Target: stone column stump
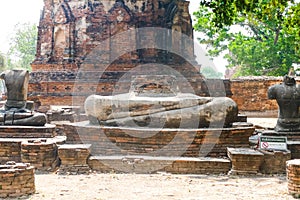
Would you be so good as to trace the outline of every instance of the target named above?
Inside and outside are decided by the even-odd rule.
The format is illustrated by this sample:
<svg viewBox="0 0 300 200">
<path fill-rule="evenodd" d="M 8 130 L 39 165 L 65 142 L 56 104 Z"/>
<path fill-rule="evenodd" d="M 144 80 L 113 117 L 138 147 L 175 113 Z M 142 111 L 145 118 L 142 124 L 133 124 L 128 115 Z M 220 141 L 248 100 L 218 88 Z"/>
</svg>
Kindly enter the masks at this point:
<svg viewBox="0 0 300 200">
<path fill-rule="evenodd" d="M 232 174 L 243 175 L 253 174 L 257 174 L 263 160 L 263 154 L 253 149 L 247 148 L 227 148 L 228 157 L 229 157 L 232 163 L 232 168 L 230 172 L 228 173 Z"/>
<path fill-rule="evenodd" d="M 4 165 L 0 165 L 0 198 L 4 198 L 21 197 L 21 196 L 33 194 L 35 191 L 34 167 L 27 163 L 16 163 L 12 161 L 8 162 Z"/>
<path fill-rule="evenodd" d="M 91 144 L 63 144 L 65 145 L 60 145 L 58 148 L 58 155 L 61 161 L 61 165 L 59 170 L 59 174 L 68 174 L 66 173 L 75 174 L 84 174 L 89 173 L 91 169 L 90 168 L 87 163 L 87 161 L 90 155 L 91 148 Z"/>
<path fill-rule="evenodd" d="M 289 194 L 293 195 L 296 198 L 300 198 L 300 159 L 293 159 L 295 160 L 290 160 L 286 162 L 286 168 L 288 184 L 288 188 Z"/>
</svg>

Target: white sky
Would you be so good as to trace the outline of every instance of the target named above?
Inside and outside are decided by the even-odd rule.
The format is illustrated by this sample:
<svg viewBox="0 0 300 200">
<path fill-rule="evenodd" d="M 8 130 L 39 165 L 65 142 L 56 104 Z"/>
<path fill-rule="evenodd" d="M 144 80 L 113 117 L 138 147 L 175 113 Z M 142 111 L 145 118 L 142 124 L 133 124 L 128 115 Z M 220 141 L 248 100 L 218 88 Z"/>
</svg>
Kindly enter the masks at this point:
<svg viewBox="0 0 300 200">
<path fill-rule="evenodd" d="M 38 24 L 40 13 L 42 9 L 43 5 L 43 0 L 14 0 L 12 1 L 1 1 L 0 6 L 0 28 L 1 26 L 0 33 L 0 52 L 5 53 L 7 52 L 9 45 L 9 40 L 10 36 L 13 32 L 14 28 L 15 25 L 19 23 L 24 23 L 29 22 Z"/>
<path fill-rule="evenodd" d="M 197 50 L 196 52 L 197 60 L 199 64 L 202 64 L 202 66 L 208 66 L 212 67 L 216 70 L 225 74 L 225 67 L 228 63 L 223 57 L 223 55 L 213 59 L 213 61 L 212 61 L 205 55 L 201 54 L 202 51 L 200 51 L 197 55 Z M 191 14 L 196 11 L 199 7 L 200 0 L 189 0 L 190 2 L 190 8 L 189 6 L 190 12 Z M 205 46 L 199 44 L 197 38 L 198 38 L 200 34 L 196 32 L 194 34 L 195 43 L 202 48 L 202 50 L 206 52 Z M 192 17 L 193 19 L 193 14 Z M 196 47 L 195 49 L 197 49 Z"/>
<path fill-rule="evenodd" d="M 41 10 L 43 6 L 43 0 L 15 0 L 11 1 L 2 1 L 0 4 L 0 28 L 1 26 L 0 33 L 0 52 L 5 53 L 8 51 L 9 45 L 9 39 L 14 30 L 14 26 L 19 23 L 24 23 L 29 22 L 38 24 Z M 220 72 L 224 72 L 225 68 L 224 67 L 226 63 L 222 58 L 218 58 L 214 60 L 215 66 L 218 66 Z M 200 0 L 190 0 L 190 12 L 192 13 L 197 10 Z M 203 60 L 203 55 L 199 56 L 198 54 L 198 61 Z M 197 34 L 195 34 L 195 38 L 197 38 Z M 207 64 L 207 58 L 205 62 Z"/>
</svg>

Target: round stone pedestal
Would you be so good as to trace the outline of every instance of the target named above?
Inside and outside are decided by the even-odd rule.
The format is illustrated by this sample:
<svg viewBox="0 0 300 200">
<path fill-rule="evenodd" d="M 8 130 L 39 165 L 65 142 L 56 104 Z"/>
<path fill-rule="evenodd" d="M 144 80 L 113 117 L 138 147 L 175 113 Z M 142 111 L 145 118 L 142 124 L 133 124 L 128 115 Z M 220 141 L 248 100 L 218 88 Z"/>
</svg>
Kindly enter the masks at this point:
<svg viewBox="0 0 300 200">
<path fill-rule="evenodd" d="M 22 163 L 8 162 L 4 165 L 0 165 L 0 198 L 17 197 L 33 194 L 35 192 L 34 171 L 34 167 L 27 163 L 26 164 Z"/>
<path fill-rule="evenodd" d="M 291 160 L 286 162 L 287 177 L 288 183 L 288 190 L 290 194 L 297 198 L 300 198 L 300 159 L 294 159 L 296 160 Z"/>
</svg>

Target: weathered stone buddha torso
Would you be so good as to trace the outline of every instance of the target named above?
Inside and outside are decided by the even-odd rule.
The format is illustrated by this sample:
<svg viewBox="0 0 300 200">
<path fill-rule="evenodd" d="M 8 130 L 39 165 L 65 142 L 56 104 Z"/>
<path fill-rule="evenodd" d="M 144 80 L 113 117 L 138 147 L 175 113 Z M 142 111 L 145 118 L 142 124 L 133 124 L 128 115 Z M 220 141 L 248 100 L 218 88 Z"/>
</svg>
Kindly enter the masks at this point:
<svg viewBox="0 0 300 200">
<path fill-rule="evenodd" d="M 32 102 L 27 101 L 28 86 L 29 78 L 29 72 L 25 70 L 8 70 L 0 73 L 0 78 L 4 80 L 7 91 L 7 100 L 3 108 L 0 109 L 0 123 L 3 125 L 39 126 L 42 126 L 46 124 L 46 118 L 45 114 L 41 113 L 37 113 L 33 111 Z"/>
<path fill-rule="evenodd" d="M 29 72 L 24 70 L 9 70 L 3 73 L 2 72 L 2 77 L 5 82 L 6 87 L 8 92 L 7 95 L 7 100 L 5 105 L 7 110 L 11 108 L 24 108 L 26 103 L 29 78 Z"/>
<path fill-rule="evenodd" d="M 268 95 L 269 99 L 276 99 L 277 102 L 279 107 L 279 116 L 275 130 L 279 132 L 294 131 L 300 131 L 300 115 L 299 111 L 300 101 L 300 89 L 298 85 L 296 85 L 296 82 L 294 78 L 289 76 L 285 76 L 284 79 L 283 83 L 274 85 L 270 87 L 268 91 Z"/>
</svg>

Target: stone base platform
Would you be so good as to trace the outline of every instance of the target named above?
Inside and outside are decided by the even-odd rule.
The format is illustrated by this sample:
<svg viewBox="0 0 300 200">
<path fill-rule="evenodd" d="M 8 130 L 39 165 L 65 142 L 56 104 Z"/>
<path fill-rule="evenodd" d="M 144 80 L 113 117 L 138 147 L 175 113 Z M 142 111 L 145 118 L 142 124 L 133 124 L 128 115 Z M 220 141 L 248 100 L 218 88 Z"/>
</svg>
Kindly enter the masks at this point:
<svg viewBox="0 0 300 200">
<path fill-rule="evenodd" d="M 249 147 L 249 137 L 254 133 L 254 127 L 241 127 L 217 129 L 167 129 L 133 128 L 103 127 L 90 125 L 88 121 L 83 122 L 64 124 L 64 131 L 67 138 L 67 143 L 71 143 L 76 144 L 81 143 L 88 144 L 92 144 L 91 153 L 93 155 L 101 155 L 105 156 L 116 155 L 137 155 L 146 154 L 152 156 L 156 156 L 175 157 L 179 156 L 188 157 L 218 157 L 227 156 L 227 147 L 241 148 L 242 147 Z"/>
<path fill-rule="evenodd" d="M 0 126 L 0 138 L 50 138 L 55 137 L 55 125 L 49 124 L 44 125 L 46 126 Z"/>
<path fill-rule="evenodd" d="M 91 168 L 93 170 L 104 173 L 109 173 L 113 172 L 122 173 L 140 173 L 145 174 L 159 172 L 166 172 L 176 174 L 227 174 L 231 167 L 231 162 L 227 159 L 223 159 L 204 157 L 199 158 L 185 157 L 163 157 L 141 156 L 91 156 L 88 161 L 88 164 Z"/>
</svg>

